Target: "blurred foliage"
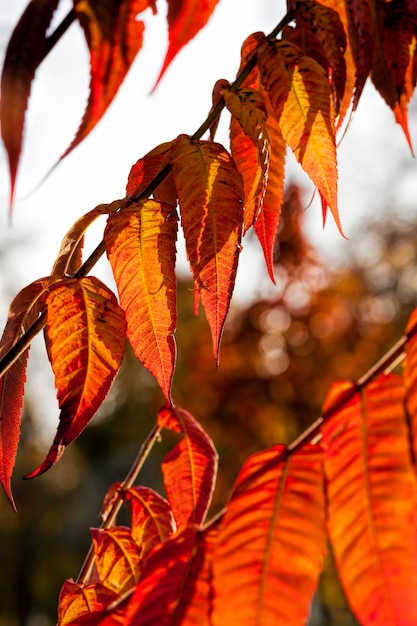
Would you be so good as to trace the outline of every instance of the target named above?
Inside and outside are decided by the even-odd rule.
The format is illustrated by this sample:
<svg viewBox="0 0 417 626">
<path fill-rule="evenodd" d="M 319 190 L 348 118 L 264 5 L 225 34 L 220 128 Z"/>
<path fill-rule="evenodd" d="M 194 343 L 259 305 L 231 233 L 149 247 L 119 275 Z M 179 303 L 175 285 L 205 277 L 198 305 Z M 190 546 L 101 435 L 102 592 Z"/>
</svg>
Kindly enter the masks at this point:
<svg viewBox="0 0 417 626">
<path fill-rule="evenodd" d="M 417 225 L 382 220 L 357 234 L 352 244 L 352 257 L 344 268 L 332 269 L 323 264 L 303 233 L 304 202 L 300 188 L 291 185 L 286 192 L 275 255 L 276 285 L 273 298 L 231 310 L 223 338 L 220 369 L 215 368 L 211 339 L 203 315 L 194 317 L 192 285 L 180 280 L 179 289 L 178 364 L 174 384 L 174 401 L 194 415 L 212 437 L 219 453 L 220 463 L 212 514 L 223 507 L 242 463 L 250 454 L 279 442 L 288 443 L 320 415 L 322 402 L 331 383 L 340 378 L 359 378 L 401 336 L 413 305 L 417 284 L 417 254 L 414 242 Z M 40 462 L 42 454 L 33 444 L 36 439 L 35 412 L 27 401 L 13 489 L 20 513 L 14 514 L 2 496 L 0 511 L 0 549 L 4 567 L 0 569 L 0 626 L 47 626 L 54 624 L 58 592 L 65 578 L 76 577 L 89 545 L 89 527 L 97 525 L 102 500 L 111 483 L 124 478 L 164 399 L 155 382 L 127 349 L 121 372 L 99 414 L 51 472 L 34 481 L 22 482 L 18 478 L 31 470 Z M 352 625 L 356 623 L 348 610 L 329 557 L 312 611 L 311 626 Z M 163 491 L 160 468 L 161 459 L 173 443 L 164 437 L 153 451 L 140 475 L 140 482 Z"/>
</svg>

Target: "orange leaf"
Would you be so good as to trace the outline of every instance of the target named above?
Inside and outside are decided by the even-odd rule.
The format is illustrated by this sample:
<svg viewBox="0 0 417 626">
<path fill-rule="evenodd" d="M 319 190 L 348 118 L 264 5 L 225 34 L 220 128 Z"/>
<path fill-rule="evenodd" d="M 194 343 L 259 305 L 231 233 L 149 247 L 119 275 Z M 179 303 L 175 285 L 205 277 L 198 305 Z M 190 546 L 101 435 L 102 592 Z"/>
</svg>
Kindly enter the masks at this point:
<svg viewBox="0 0 417 626">
<path fill-rule="evenodd" d="M 16 509 L 11 490 L 11 479 L 18 446 L 20 431 L 20 423 L 23 401 L 24 388 L 26 377 L 26 369 L 29 350 L 28 348 L 10 367 L 0 380 L 0 480 L 13 508 Z M 0 343 L 0 358 L 7 354 L 16 342 L 37 318 L 44 307 L 44 298 L 49 283 L 54 280 L 45 278 L 34 282 L 19 292 L 10 305 L 7 322 Z"/>
<path fill-rule="evenodd" d="M 130 528 L 123 526 L 117 526 L 109 529 L 91 529 L 92 539 L 94 551 L 96 557 L 95 564 L 100 582 L 108 588 L 121 595 L 133 588 L 139 578 L 141 551 L 133 539 Z"/>
<path fill-rule="evenodd" d="M 254 229 L 262 248 L 270 278 L 275 283 L 273 263 L 273 254 L 276 235 L 283 197 L 285 166 L 286 144 L 274 114 L 268 97 L 262 84 L 257 66 L 255 67 L 244 82 L 244 85 L 257 89 L 264 95 L 267 113 L 267 125 L 270 138 L 270 148 L 268 177 L 265 195 L 254 225 Z M 254 33 L 246 39 L 242 46 L 241 57 L 241 69 L 255 52 L 259 43 L 265 40 L 263 33 Z"/>
<path fill-rule="evenodd" d="M 271 42 L 263 40 L 258 47 L 258 62 L 262 80 L 269 95 L 274 112 L 281 129 L 283 136 L 303 168 L 317 187 L 324 202 L 329 206 L 340 232 L 342 232 L 337 206 L 337 171 L 335 141 L 334 114 L 330 89 L 325 71 L 318 63 L 303 54 L 302 50 L 293 44 L 285 41 Z"/>
<path fill-rule="evenodd" d="M 125 619 L 125 626 L 133 626 L 139 624 L 143 626 L 175 626 L 180 625 L 209 626 L 209 599 L 201 590 L 197 582 L 204 563 L 205 551 L 205 535 L 193 529 L 187 529 L 182 533 L 159 545 L 152 551 L 144 567 L 143 574 L 129 603 Z M 205 606 L 197 608 L 198 615 L 203 618 L 201 622 L 190 621 L 184 616 L 190 603 L 196 596 L 200 602 L 204 598 Z"/>
<path fill-rule="evenodd" d="M 10 207 L 12 204 L 21 149 L 26 109 L 32 82 L 36 70 L 43 59 L 46 40 L 46 33 L 59 0 L 32 0 L 28 5 L 13 32 L 6 52 L 1 79 L 0 117 L 2 138 L 8 155 L 11 187 L 10 192 Z"/>
<path fill-rule="evenodd" d="M 132 536 L 137 544 L 142 550 L 142 558 L 153 547 L 165 540 L 176 531 L 175 521 L 169 503 L 157 493 L 149 488 L 139 486 L 135 486 L 125 490 L 125 496 L 130 505 L 132 512 Z"/>
<path fill-rule="evenodd" d="M 177 316 L 176 309 L 176 289 L 175 266 L 177 223 L 177 217 L 171 206 L 152 200 L 145 200 L 131 206 L 123 211 L 110 216 L 105 231 L 104 238 L 108 257 L 110 261 L 119 293 L 121 305 L 125 312 L 127 323 L 127 335 L 137 358 L 147 367 L 156 378 L 167 400 L 171 401 L 171 389 L 176 357 L 176 347 L 174 337 Z"/>
<path fill-rule="evenodd" d="M 236 165 L 243 178 L 245 195 L 244 208 L 244 233 L 250 228 L 258 216 L 265 194 L 268 176 L 269 160 L 271 150 L 269 130 L 267 123 L 267 115 L 266 104 L 262 95 L 259 91 L 249 88 L 241 88 L 235 92 L 225 88 L 223 94 L 226 106 L 232 115 L 230 131 L 231 139 L 231 152 Z"/>
<path fill-rule="evenodd" d="M 60 410 L 59 424 L 55 438 L 46 458 L 38 468 L 25 478 L 31 478 L 45 472 L 57 462 L 64 450 L 83 430 L 99 408 L 108 392 L 122 361 L 125 339 L 125 319 L 113 293 L 94 276 L 78 279 L 63 279 L 56 282 L 49 288 L 46 300 L 47 308 L 47 323 L 45 336 L 48 354 L 54 374 Z"/>
<path fill-rule="evenodd" d="M 167 16 L 169 35 L 169 46 L 159 75 L 154 88 L 155 89 L 171 62 L 178 53 L 207 23 L 219 0 L 168 0 L 168 12 Z"/>
<path fill-rule="evenodd" d="M 66 626 L 84 615 L 99 611 L 106 607 L 118 597 L 115 592 L 100 584 L 82 585 L 75 583 L 71 580 L 67 580 L 62 587 L 59 595 L 58 604 L 58 622 L 59 626 Z"/>
<path fill-rule="evenodd" d="M 243 217 L 242 200 L 244 193 L 241 177 L 227 151 L 219 144 L 213 142 L 192 140 L 182 134 L 175 143 L 172 155 L 172 166 L 175 185 L 177 189 L 188 258 L 211 331 L 213 340 L 214 358 L 218 359 L 219 345 L 234 286 L 240 248 Z"/>
<path fill-rule="evenodd" d="M 165 488 L 177 525 L 180 530 L 190 524 L 202 524 L 211 501 L 217 470 L 217 453 L 209 437 L 192 416 L 183 409 L 166 406 L 158 412 L 158 425 L 162 428 L 166 428 L 181 434 L 184 438 L 165 456 L 162 466 Z"/>
<path fill-rule="evenodd" d="M 390 374 L 380 376 L 364 390 L 356 394 L 322 427 L 328 500 L 328 527 L 340 578 L 350 605 L 361 623 L 407 625 L 417 623 L 417 606 L 415 599 L 417 584 L 417 492 L 416 479 L 411 462 L 406 419 L 404 412 L 404 389 L 401 377 Z M 331 391 L 325 407 L 334 403 L 341 395 L 352 389 L 352 385 L 338 383 Z"/>
<path fill-rule="evenodd" d="M 129 174 L 126 190 L 127 197 L 134 200 L 140 196 L 169 165 L 173 142 L 171 141 L 162 144 L 156 147 L 135 163 Z M 176 204 L 176 195 L 175 186 L 169 176 L 165 176 L 167 177 L 153 190 L 155 199 L 171 204 Z M 161 197 L 156 197 L 160 193 L 167 192 Z"/>
<path fill-rule="evenodd" d="M 319 447 L 308 444 L 300 451 L 287 458 L 285 446 L 275 446 L 248 459 L 239 476 L 218 532 L 218 541 L 213 554 L 213 626 L 236 624 L 243 626 L 282 624 L 293 625 L 306 623 L 313 594 L 316 587 L 326 543 L 324 527 L 324 505 L 322 455 Z"/>
<path fill-rule="evenodd" d="M 121 0 L 117 2 L 110 0 L 75 0 L 75 10 L 79 21 L 84 31 L 90 53 L 90 67 L 91 77 L 89 101 L 80 126 L 74 139 L 60 159 L 61 160 L 71 152 L 92 130 L 104 114 L 115 96 L 137 54 L 142 47 L 144 23 L 136 19 L 138 14 L 150 8 L 156 13 L 155 0 Z"/>
</svg>

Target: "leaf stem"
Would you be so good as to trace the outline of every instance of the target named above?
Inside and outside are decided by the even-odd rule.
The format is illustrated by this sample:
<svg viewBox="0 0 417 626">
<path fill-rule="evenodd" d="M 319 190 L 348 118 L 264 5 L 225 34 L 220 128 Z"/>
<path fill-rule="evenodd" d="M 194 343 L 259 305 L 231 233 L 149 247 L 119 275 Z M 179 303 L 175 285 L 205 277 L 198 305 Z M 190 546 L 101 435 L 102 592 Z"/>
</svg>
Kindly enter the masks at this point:
<svg viewBox="0 0 417 626">
<path fill-rule="evenodd" d="M 138 475 L 153 446 L 156 442 L 160 434 L 160 428 L 155 424 L 140 448 L 131 468 L 116 493 L 114 498 L 109 507 L 103 514 L 103 521 L 99 528 L 104 529 L 112 527 L 115 522 L 118 513 L 123 503 L 123 495 L 124 491 L 132 486 Z M 88 583 L 94 566 L 96 557 L 92 545 L 91 545 L 87 554 L 84 562 L 76 581 L 79 584 L 84 585 Z"/>
</svg>

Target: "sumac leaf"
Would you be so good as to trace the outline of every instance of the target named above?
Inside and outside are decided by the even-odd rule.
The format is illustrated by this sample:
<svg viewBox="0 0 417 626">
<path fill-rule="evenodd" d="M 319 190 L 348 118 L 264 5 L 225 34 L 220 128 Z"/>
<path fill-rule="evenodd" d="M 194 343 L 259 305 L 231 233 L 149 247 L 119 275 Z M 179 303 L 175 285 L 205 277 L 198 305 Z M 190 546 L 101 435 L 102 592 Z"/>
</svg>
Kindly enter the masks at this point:
<svg viewBox="0 0 417 626">
<path fill-rule="evenodd" d="M 141 549 L 142 558 L 156 545 L 167 539 L 175 532 L 176 528 L 175 521 L 169 503 L 161 496 L 150 488 L 138 486 L 133 486 L 125 491 L 124 495 L 130 506 L 132 513 L 132 537 Z"/>
<path fill-rule="evenodd" d="M 177 317 L 176 306 L 176 281 L 175 272 L 177 217 L 171 206 L 152 200 L 147 200 L 131 205 L 128 209 L 110 216 L 105 231 L 104 237 L 107 253 L 118 289 L 121 306 L 125 312 L 127 323 L 127 335 L 136 356 L 156 378 L 167 400 L 171 402 L 171 389 L 176 357 L 176 346 L 174 338 Z"/>
<path fill-rule="evenodd" d="M 71 580 L 67 580 L 62 587 L 58 599 L 58 620 L 59 626 L 66 626 L 77 621 L 80 617 L 102 610 L 112 602 L 117 599 L 118 594 L 105 586 L 98 583 L 87 585 L 81 585 L 76 583 Z"/>
<path fill-rule="evenodd" d="M 195 419 L 186 411 L 178 407 L 174 408 L 167 406 L 158 411 L 158 424 L 160 428 L 166 428 L 182 435 L 182 439 L 165 457 L 162 464 L 162 468 L 165 488 L 177 525 L 180 530 L 191 524 L 199 525 L 203 522 L 211 501 L 217 470 L 217 453 L 209 437 Z"/>
<path fill-rule="evenodd" d="M 123 526 L 117 526 L 107 529 L 91 529 L 92 538 L 95 556 L 95 565 L 100 582 L 108 588 L 121 595 L 133 588 L 139 577 L 140 573 L 141 551 L 134 540 L 130 528 Z"/>
<path fill-rule="evenodd" d="M 172 167 L 175 185 L 177 189 L 181 215 L 181 221 L 186 242 L 186 248 L 196 288 L 201 299 L 212 334 L 214 357 L 218 360 L 219 346 L 235 282 L 242 233 L 243 213 L 243 205 L 242 201 L 244 193 L 242 179 L 227 151 L 220 144 L 201 140 L 193 140 L 182 134 L 176 141 L 172 153 Z"/>
<path fill-rule="evenodd" d="M 102 282 L 92 276 L 79 279 L 62 279 L 51 286 L 46 297 L 47 313 L 47 323 L 45 336 L 48 354 L 54 374 L 60 410 L 59 424 L 55 438 L 46 458 L 40 466 L 25 478 L 31 478 L 45 472 L 57 462 L 67 446 L 81 433 L 101 405 L 121 364 L 124 350 L 126 321 L 114 295 Z"/>
<path fill-rule="evenodd" d="M 350 397 L 322 427 L 328 504 L 328 527 L 338 573 L 350 606 L 360 623 L 369 623 L 405 625 L 417 623 L 417 606 L 415 599 L 417 584 L 417 490 L 416 477 L 411 461 L 407 425 L 404 412 L 404 387 L 401 377 L 382 374 L 365 388 Z M 353 388 L 350 383 L 338 383 L 331 389 L 325 405 L 325 411 Z"/>
</svg>

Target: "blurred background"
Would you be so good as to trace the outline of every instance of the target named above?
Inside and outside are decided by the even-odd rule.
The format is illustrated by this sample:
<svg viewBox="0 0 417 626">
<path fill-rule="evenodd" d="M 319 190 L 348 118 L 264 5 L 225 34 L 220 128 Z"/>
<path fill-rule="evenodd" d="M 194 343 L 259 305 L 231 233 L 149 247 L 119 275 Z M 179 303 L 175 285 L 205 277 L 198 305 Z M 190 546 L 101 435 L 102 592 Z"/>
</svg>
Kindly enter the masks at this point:
<svg viewBox="0 0 417 626">
<path fill-rule="evenodd" d="M 348 240 L 342 239 L 329 219 L 323 230 L 320 206 L 311 200 L 313 189 L 289 154 L 286 193 L 275 253 L 276 286 L 268 279 L 261 252 L 251 233 L 245 238 L 234 301 L 224 333 L 219 370 L 215 369 L 210 335 L 203 315 L 193 317 L 192 289 L 180 241 L 178 281 L 179 299 L 178 362 L 173 391 L 175 402 L 192 413 L 213 438 L 221 461 L 211 514 L 223 506 L 243 461 L 251 454 L 279 442 L 288 443 L 320 415 L 323 400 L 333 380 L 359 377 L 401 336 L 417 296 L 417 258 L 416 165 L 393 115 L 369 84 L 353 123 L 340 147 L 340 214 Z M 208 26 L 178 57 L 154 94 L 149 95 L 164 57 L 166 43 L 165 6 L 161 3 L 157 19 L 150 16 L 145 46 L 109 112 L 88 139 L 53 172 L 45 183 L 26 198 L 71 142 L 83 112 L 88 90 L 88 54 L 75 24 L 40 69 L 33 87 L 12 224 L 8 222 L 7 162 L 3 151 L 0 156 L 0 322 L 3 327 L 11 298 L 27 283 L 49 273 L 62 236 L 76 219 L 96 205 L 122 196 L 130 165 L 155 145 L 198 127 L 209 111 L 212 85 L 219 77 L 233 78 L 238 66 L 241 41 L 254 30 L 270 31 L 285 13 L 285 2 L 243 1 L 236 16 L 236 2 L 221 0 Z M 18 513 L 13 513 L 4 495 L 0 492 L 0 626 L 48 626 L 55 624 L 58 592 L 65 578 L 76 578 L 90 543 L 89 528 L 99 524 L 98 514 L 104 494 L 114 481 L 123 480 L 164 399 L 156 384 L 127 348 L 122 369 L 101 411 L 52 471 L 36 480 L 25 482 L 20 479 L 40 463 L 55 432 L 58 413 L 53 384 L 41 338 L 32 346 L 21 437 L 13 487 Z M 329 558 L 312 611 L 310 626 L 355 625 Z M 170 444 L 162 440 L 155 448 L 140 475 L 140 482 L 162 491 L 160 463 Z M 3 0 L 0 28 L 1 55 L 26 1 Z M 110 271 L 103 260 L 95 273 L 111 285 Z M 411 137 L 416 139 L 416 105 L 412 103 L 410 114 Z M 101 238 L 100 223 L 91 233 L 87 246 L 94 247 Z M 227 119 L 221 125 L 217 140 L 227 144 Z M 56 23 L 67 13 L 72 3 L 62 0 Z"/>
</svg>

